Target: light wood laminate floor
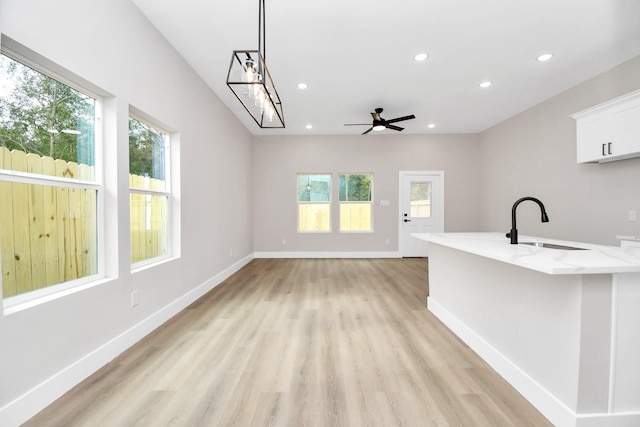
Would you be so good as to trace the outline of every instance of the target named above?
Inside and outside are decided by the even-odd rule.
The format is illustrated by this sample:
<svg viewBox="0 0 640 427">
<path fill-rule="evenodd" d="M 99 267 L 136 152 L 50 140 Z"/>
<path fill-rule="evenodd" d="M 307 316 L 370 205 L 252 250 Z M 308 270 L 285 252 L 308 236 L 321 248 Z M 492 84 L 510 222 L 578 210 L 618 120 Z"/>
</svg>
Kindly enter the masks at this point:
<svg viewBox="0 0 640 427">
<path fill-rule="evenodd" d="M 426 308 L 428 260 L 418 259 L 257 259 L 35 416 L 26 426 L 316 426 L 320 427 L 403 426 L 545 426 L 552 425 L 531 405 L 443 325 Z"/>
</svg>

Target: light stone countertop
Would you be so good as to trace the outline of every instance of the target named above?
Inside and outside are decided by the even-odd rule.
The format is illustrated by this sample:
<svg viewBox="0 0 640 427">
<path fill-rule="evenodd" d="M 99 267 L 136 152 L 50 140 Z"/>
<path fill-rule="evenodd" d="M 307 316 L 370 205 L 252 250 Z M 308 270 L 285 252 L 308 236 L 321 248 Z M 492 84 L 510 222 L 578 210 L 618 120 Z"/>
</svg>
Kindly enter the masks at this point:
<svg viewBox="0 0 640 427">
<path fill-rule="evenodd" d="M 526 236 L 520 235 L 519 242 L 528 242 L 535 241 L 583 248 L 587 250 L 570 250 L 556 249 L 519 244 L 511 245 L 509 240 L 504 233 L 490 232 L 469 232 L 467 233 L 412 233 L 411 236 L 429 242 L 518 266 L 549 274 L 603 274 L 640 272 L 640 248 L 625 248 Z"/>
</svg>

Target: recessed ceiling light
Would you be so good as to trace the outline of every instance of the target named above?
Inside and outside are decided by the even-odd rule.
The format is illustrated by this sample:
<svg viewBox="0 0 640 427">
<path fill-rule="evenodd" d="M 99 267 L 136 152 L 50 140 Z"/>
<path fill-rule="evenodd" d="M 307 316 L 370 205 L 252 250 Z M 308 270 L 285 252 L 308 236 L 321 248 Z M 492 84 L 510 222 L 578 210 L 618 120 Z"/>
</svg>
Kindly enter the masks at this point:
<svg viewBox="0 0 640 427">
<path fill-rule="evenodd" d="M 487 88 L 492 85 L 492 82 L 490 81 L 485 81 L 481 83 L 480 84 L 479 86 L 483 88 Z"/>
<path fill-rule="evenodd" d="M 304 127 L 307 129 L 311 129 L 314 127 L 310 124 L 308 124 Z"/>
<path fill-rule="evenodd" d="M 309 86 L 305 83 L 298 83 L 297 86 L 300 89 L 305 89 Z"/>
<path fill-rule="evenodd" d="M 553 56 L 552 54 L 548 53 L 544 54 L 543 54 L 537 57 L 537 61 L 541 62 L 545 62 L 552 58 Z"/>
<path fill-rule="evenodd" d="M 428 54 L 424 53 L 420 53 L 414 56 L 415 61 L 416 61 L 420 62 L 425 60 L 428 58 Z"/>
<path fill-rule="evenodd" d="M 431 129 L 435 128 L 435 124 L 431 123 L 426 126 L 430 129 Z"/>
</svg>

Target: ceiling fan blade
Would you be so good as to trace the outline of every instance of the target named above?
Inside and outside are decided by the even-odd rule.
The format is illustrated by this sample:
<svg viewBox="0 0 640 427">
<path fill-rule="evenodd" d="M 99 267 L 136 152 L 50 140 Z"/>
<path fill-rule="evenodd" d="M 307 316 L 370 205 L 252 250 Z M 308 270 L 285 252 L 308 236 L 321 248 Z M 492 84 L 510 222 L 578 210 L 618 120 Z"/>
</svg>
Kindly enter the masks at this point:
<svg viewBox="0 0 640 427">
<path fill-rule="evenodd" d="M 352 123 L 348 124 L 344 124 L 344 126 L 368 126 L 372 125 L 370 123 L 362 124 L 355 124 Z"/>
<path fill-rule="evenodd" d="M 406 120 L 415 119 L 415 115 L 411 115 L 407 116 L 386 120 L 386 123 L 393 123 Z"/>
<path fill-rule="evenodd" d="M 398 131 L 402 131 L 404 128 L 398 126 L 386 124 L 386 128 Z"/>
<path fill-rule="evenodd" d="M 378 121 L 382 120 L 380 116 L 380 113 L 376 112 L 371 112 L 371 115 L 374 121 Z"/>
<path fill-rule="evenodd" d="M 370 128 L 361 134 L 364 135 L 372 131 L 373 127 Z"/>
</svg>

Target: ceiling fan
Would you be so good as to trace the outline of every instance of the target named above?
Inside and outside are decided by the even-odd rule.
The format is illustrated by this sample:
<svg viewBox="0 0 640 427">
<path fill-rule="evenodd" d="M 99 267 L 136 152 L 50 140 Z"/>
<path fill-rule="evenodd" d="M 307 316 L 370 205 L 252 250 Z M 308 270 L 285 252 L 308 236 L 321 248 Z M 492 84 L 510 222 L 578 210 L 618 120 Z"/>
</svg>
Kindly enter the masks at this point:
<svg viewBox="0 0 640 427">
<path fill-rule="evenodd" d="M 387 120 L 381 117 L 381 114 L 384 108 L 376 108 L 375 112 L 371 112 L 371 114 L 373 121 L 370 128 L 363 133 L 363 135 L 368 133 L 373 130 L 378 131 L 386 129 L 390 129 L 398 131 L 402 131 L 404 128 L 391 124 L 394 123 L 406 120 L 414 119 L 416 115 L 410 115 Z M 368 123 L 366 124 L 345 124 L 345 126 L 356 126 L 369 125 Z"/>
</svg>

